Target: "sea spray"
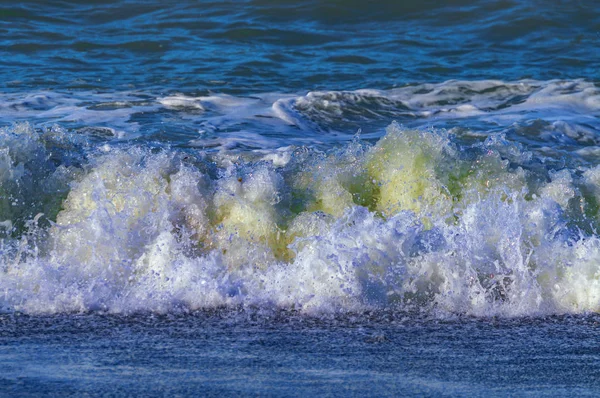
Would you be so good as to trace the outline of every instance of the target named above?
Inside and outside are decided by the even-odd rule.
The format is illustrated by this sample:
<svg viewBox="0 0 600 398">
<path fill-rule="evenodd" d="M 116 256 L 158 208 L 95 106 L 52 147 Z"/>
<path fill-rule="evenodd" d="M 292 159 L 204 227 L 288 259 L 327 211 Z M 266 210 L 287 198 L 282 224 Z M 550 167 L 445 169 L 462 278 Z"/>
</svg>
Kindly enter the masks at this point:
<svg viewBox="0 0 600 398">
<path fill-rule="evenodd" d="M 127 144 L 92 149 L 70 141 L 67 132 L 61 132 L 63 159 L 71 159 L 69 167 L 50 161 L 57 154 L 56 141 L 24 124 L 3 130 L 3 200 L 20 198 L 34 208 L 4 206 L 2 216 L 9 231 L 4 234 L 0 282 L 3 310 L 45 313 L 99 310 L 111 312 L 194 310 L 227 306 L 277 307 L 312 312 L 361 311 L 367 309 L 414 309 L 425 312 L 512 316 L 597 311 L 600 307 L 599 271 L 600 241 L 594 231 L 598 221 L 598 170 L 546 170 L 519 146 L 499 134 L 469 146 L 456 143 L 452 135 L 440 130 L 409 130 L 392 123 L 381 140 L 373 145 L 356 141 L 327 152 L 291 147 L 275 162 L 241 154 L 158 148 Z M 68 187 L 48 192 L 46 185 Z"/>
</svg>

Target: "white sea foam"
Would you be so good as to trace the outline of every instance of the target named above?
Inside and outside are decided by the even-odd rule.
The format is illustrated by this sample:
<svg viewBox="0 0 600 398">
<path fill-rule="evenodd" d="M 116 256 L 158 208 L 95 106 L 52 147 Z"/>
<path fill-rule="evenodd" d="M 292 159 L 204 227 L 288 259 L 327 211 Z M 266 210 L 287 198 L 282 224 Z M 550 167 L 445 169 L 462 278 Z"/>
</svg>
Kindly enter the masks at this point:
<svg viewBox="0 0 600 398">
<path fill-rule="evenodd" d="M 526 80 L 515 82 L 485 81 L 451 81 L 435 84 L 418 84 L 386 90 L 325 91 L 302 94 L 265 93 L 241 97 L 223 94 L 196 96 L 177 93 L 161 96 L 139 92 L 96 93 L 92 92 L 41 92 L 20 94 L 0 93 L 0 111 L 3 123 L 27 121 L 37 127 L 48 127 L 55 123 L 87 132 L 97 128 L 112 132 L 113 138 L 124 139 L 151 136 L 199 147 L 225 149 L 270 149 L 290 145 L 319 145 L 323 148 L 350 139 L 361 128 L 365 138 L 380 138 L 380 129 L 394 120 L 412 128 L 453 128 L 459 120 L 463 130 L 475 130 L 465 134 L 477 134 L 478 128 L 511 134 L 513 139 L 531 133 L 530 123 L 544 122 L 532 130 L 541 136 L 552 136 L 552 140 L 564 141 L 571 140 L 586 146 L 595 142 L 600 112 L 600 89 L 593 83 L 580 80 L 568 81 L 540 81 Z M 199 133 L 196 137 L 186 134 L 180 138 L 169 133 L 170 128 Z"/>
<path fill-rule="evenodd" d="M 38 92 L 29 94 L 16 94 L 0 93 L 0 114 L 3 118 L 2 123 L 21 122 L 26 121 L 38 126 L 50 126 L 54 124 L 73 125 L 77 127 L 100 127 L 112 131 L 114 138 L 134 138 L 139 135 L 139 123 L 130 120 L 132 115 L 137 113 L 150 112 L 158 109 L 158 105 L 152 101 L 146 101 L 144 96 L 126 92 L 120 93 L 102 94 L 85 92 L 75 93 Z"/>
<path fill-rule="evenodd" d="M 592 162 L 557 168 L 541 161 L 541 155 L 592 158 L 598 153 L 599 89 L 586 81 L 451 82 L 415 85 L 385 91 L 371 90 L 314 92 L 303 95 L 263 94 L 251 97 L 171 95 L 157 98 L 143 93 L 70 93 L 0 94 L 0 109 L 4 123 L 27 119 L 34 125 L 20 124 L 0 129 L 0 286 L 2 307 L 7 311 L 48 312 L 103 310 L 114 312 L 167 311 L 234 306 L 283 307 L 308 312 L 417 308 L 427 312 L 515 316 L 598 311 L 600 307 L 600 240 L 595 232 L 599 226 L 600 172 Z M 186 138 L 187 152 L 110 141 L 141 135 L 141 121 L 151 113 L 157 125 L 177 119 L 200 134 Z M 363 137 L 381 137 L 372 147 L 353 140 L 336 149 L 322 150 L 333 142 L 348 141 L 353 135 L 340 133 L 345 127 L 398 118 L 419 129 L 390 126 L 384 135 L 378 130 L 364 132 Z M 448 131 L 421 128 L 460 119 L 459 128 L 484 125 L 501 134 L 475 130 L 464 133 L 480 143 L 459 144 Z M 112 131 L 96 147 L 85 133 L 96 128 Z M 52 126 L 53 122 L 75 127 L 77 133 Z"/>
<path fill-rule="evenodd" d="M 25 125 L 3 130 L 2 180 L 3 198 L 19 198 L 39 207 L 17 211 L 11 206 L 2 207 L 2 239 L 0 283 L 0 302 L 5 311 L 44 313 L 98 310 L 113 312 L 194 310 L 228 306 L 293 308 L 305 312 L 360 311 L 366 309 L 419 309 L 430 313 L 515 316 L 600 311 L 600 241 L 594 231 L 599 222 L 600 180 L 598 168 L 544 172 L 526 167 L 531 157 L 501 135 L 469 148 L 469 157 L 456 150 L 450 136 L 442 131 L 403 130 L 393 123 L 376 146 L 354 143 L 330 153 L 290 148 L 281 150 L 278 156 L 229 157 L 226 153 L 196 155 L 166 148 L 156 151 L 137 146 L 88 152 L 82 166 L 55 166 L 44 161 L 56 143 Z M 50 188 L 69 187 L 58 196 Z M 70 135 L 56 131 L 64 143 Z"/>
</svg>

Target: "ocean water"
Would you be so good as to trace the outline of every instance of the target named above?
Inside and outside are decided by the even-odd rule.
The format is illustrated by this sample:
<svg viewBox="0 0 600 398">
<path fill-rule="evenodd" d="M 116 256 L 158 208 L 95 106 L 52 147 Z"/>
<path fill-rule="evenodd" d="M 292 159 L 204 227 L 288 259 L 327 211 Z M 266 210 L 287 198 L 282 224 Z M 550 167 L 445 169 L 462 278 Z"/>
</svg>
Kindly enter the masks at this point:
<svg viewBox="0 0 600 398">
<path fill-rule="evenodd" d="M 120 395 L 409 396 L 599 395 L 600 389 L 599 312 L 600 308 L 600 5 L 582 1 L 343 1 L 228 1 L 0 2 L 0 396 Z"/>
</svg>

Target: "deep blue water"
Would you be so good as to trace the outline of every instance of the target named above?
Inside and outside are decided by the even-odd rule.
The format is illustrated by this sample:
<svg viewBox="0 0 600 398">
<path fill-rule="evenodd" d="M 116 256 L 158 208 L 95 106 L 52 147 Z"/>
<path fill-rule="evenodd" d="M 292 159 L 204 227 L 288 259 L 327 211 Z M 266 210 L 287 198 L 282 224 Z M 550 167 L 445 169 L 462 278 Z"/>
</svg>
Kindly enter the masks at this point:
<svg viewBox="0 0 600 398">
<path fill-rule="evenodd" d="M 268 92 L 292 93 L 319 90 L 385 89 L 420 82 L 436 83 L 452 79 L 476 80 L 495 79 L 511 81 L 523 79 L 597 79 L 600 18 L 596 4 L 580 1 L 557 1 L 550 5 L 541 0 L 519 1 L 297 1 L 279 1 L 193 2 L 123 1 L 91 2 L 81 6 L 78 1 L 5 3 L 0 8 L 3 88 L 11 91 L 38 90 L 42 88 L 65 90 L 90 89 L 114 91 L 135 89 L 166 93 L 176 91 L 199 93 L 208 91 L 241 94 Z"/>
<path fill-rule="evenodd" d="M 353 1 L 87 1 L 0 1 L 0 395 L 5 396 L 443 396 L 597 396 L 600 390 L 600 353 L 597 346 L 600 303 L 600 90 L 600 6 L 592 1 Z"/>
</svg>

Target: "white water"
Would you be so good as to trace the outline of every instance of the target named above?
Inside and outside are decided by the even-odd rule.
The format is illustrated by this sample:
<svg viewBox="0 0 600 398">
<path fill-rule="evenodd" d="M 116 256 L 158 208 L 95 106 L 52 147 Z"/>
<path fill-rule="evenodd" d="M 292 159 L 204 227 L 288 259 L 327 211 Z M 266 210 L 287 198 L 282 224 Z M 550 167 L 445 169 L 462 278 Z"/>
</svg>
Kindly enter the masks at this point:
<svg viewBox="0 0 600 398">
<path fill-rule="evenodd" d="M 304 312 L 359 311 L 366 309 L 419 309 L 430 313 L 515 316 L 596 311 L 600 310 L 600 241 L 595 233 L 600 197 L 600 168 L 547 171 L 532 166 L 532 155 L 500 135 L 491 135 L 484 143 L 460 150 L 444 130 L 419 131 L 403 129 L 393 123 L 375 147 L 354 142 L 329 153 L 293 147 L 244 156 L 223 152 L 209 155 L 201 151 L 151 150 L 141 146 L 104 144 L 95 150 L 59 128 L 40 135 L 24 124 L 2 130 L 2 269 L 0 276 L 0 301 L 5 311 L 48 313 L 96 310 L 112 312 L 193 310 L 227 306 L 290 307 Z"/>
</svg>

